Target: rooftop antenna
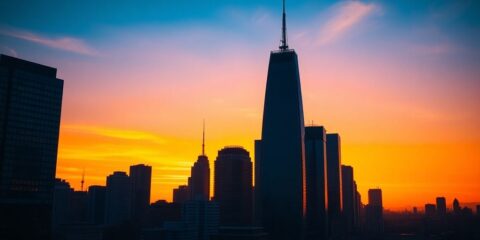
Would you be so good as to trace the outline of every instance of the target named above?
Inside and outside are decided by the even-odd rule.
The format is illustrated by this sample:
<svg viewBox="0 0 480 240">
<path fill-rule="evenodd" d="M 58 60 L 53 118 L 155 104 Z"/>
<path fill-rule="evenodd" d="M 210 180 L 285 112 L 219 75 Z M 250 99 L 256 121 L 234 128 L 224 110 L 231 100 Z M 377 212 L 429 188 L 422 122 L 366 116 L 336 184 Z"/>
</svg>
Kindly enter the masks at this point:
<svg viewBox="0 0 480 240">
<path fill-rule="evenodd" d="M 286 21 L 285 4 L 285 0 L 283 0 L 283 7 L 282 24 L 282 34 L 281 45 L 278 47 L 283 51 L 288 49 L 287 39 L 286 28 Z"/>
<path fill-rule="evenodd" d="M 202 155 L 205 156 L 205 120 L 203 120 L 203 129 L 202 144 Z"/>
<path fill-rule="evenodd" d="M 81 185 L 81 189 L 82 193 L 84 189 L 84 184 L 85 180 L 84 182 L 85 173 L 85 169 L 83 169 L 82 174 Z"/>
</svg>

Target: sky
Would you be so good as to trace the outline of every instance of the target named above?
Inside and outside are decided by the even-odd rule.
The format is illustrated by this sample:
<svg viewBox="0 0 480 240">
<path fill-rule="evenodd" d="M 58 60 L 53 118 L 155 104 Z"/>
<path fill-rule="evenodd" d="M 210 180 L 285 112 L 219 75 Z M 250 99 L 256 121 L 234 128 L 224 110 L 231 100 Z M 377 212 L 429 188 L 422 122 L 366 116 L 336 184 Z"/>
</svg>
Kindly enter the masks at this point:
<svg viewBox="0 0 480 240">
<path fill-rule="evenodd" d="M 191 166 L 201 152 L 202 122 L 206 121 L 206 149 L 213 177 L 213 166 L 218 150 L 229 145 L 243 145 L 254 156 L 254 140 L 260 138 L 267 69 L 270 51 L 278 49 L 281 33 L 281 1 L 251 0 L 202 1 L 198 0 L 158 1 L 6 1 L 0 1 L 0 53 L 58 68 L 58 77 L 65 81 L 56 177 L 65 179 L 79 191 L 83 171 L 86 185 L 105 185 L 106 176 L 116 171 L 127 171 L 130 165 L 143 163 L 153 166 L 151 201 L 172 199 L 172 189 L 187 182 Z M 342 164 L 354 166 L 354 175 L 364 203 L 368 201 L 367 189 L 382 188 L 385 209 L 401 210 L 435 201 L 436 196 L 445 196 L 450 206 L 455 196 L 461 203 L 480 202 L 480 11 L 479 1 L 306 1 L 287 1 L 288 44 L 298 53 L 306 125 L 324 125 L 328 132 L 340 134 L 342 141 Z"/>
</svg>

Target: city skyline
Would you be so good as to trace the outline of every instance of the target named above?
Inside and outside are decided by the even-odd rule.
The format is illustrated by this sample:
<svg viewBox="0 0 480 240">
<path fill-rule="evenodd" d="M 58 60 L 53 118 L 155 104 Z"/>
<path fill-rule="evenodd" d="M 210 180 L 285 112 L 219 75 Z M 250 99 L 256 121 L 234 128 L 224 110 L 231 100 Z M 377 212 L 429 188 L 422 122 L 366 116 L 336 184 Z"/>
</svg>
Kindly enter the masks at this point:
<svg viewBox="0 0 480 240">
<path fill-rule="evenodd" d="M 105 185 L 105 177 L 115 171 L 127 171 L 129 166 L 142 163 L 152 166 L 152 202 L 161 199 L 171 200 L 172 188 L 185 184 L 201 146 L 201 120 L 206 119 L 208 126 L 206 155 L 212 160 L 218 150 L 227 145 L 243 145 L 249 152 L 254 153 L 253 140 L 260 137 L 263 99 L 269 50 L 275 49 L 279 38 L 280 7 L 267 3 L 263 6 L 255 6 L 251 3 L 241 6 L 231 3 L 230 7 L 206 9 L 183 22 L 174 10 L 170 19 L 133 19 L 131 27 L 112 26 L 104 22 L 89 22 L 89 28 L 70 30 L 58 24 L 48 30 L 28 20 L 17 21 L 7 14 L 0 28 L 0 52 L 57 67 L 60 78 L 65 79 L 65 95 L 62 116 L 57 177 L 67 179 L 75 189 L 79 190 L 83 169 L 86 177 L 86 185 Z M 448 4 L 435 6 L 432 16 L 440 19 L 438 26 L 424 19 L 423 27 L 433 27 L 432 31 L 408 30 L 428 6 L 415 10 L 403 25 L 396 23 L 395 14 L 406 14 L 408 7 L 397 3 L 351 2 L 314 4 L 308 1 L 301 4 L 287 3 L 290 10 L 289 33 L 291 46 L 298 52 L 304 98 L 305 125 L 324 125 L 328 132 L 339 132 L 342 137 L 342 164 L 353 166 L 359 191 L 365 197 L 369 188 L 382 188 L 384 207 L 398 210 L 415 206 L 419 207 L 438 196 L 446 196 L 448 206 L 455 197 L 463 202 L 480 201 L 479 143 L 480 133 L 477 123 L 480 119 L 480 112 L 475 105 L 479 100 L 478 65 L 471 59 L 478 59 L 478 54 L 466 50 L 477 49 L 465 36 L 466 28 L 459 28 L 460 34 L 451 37 L 452 27 L 445 22 L 452 20 L 470 26 L 479 26 L 467 21 L 472 15 L 468 4 L 455 5 L 453 16 L 443 16 L 441 10 L 454 8 Z M 213 19 L 224 19 L 241 30 L 233 34 L 222 25 L 212 24 Z M 180 62 L 193 65 L 190 74 L 177 71 L 183 66 Z M 411 32 L 411 39 L 402 38 L 388 45 L 384 42 Z M 393 25 L 400 29 L 389 37 L 382 35 Z M 248 26 L 252 26 L 253 40 L 244 35 Z M 343 24 L 338 18 L 343 14 L 350 16 Z M 103 28 L 111 29 L 103 34 L 91 33 Z M 73 39 L 62 40 L 62 36 L 78 36 Z M 406 52 L 388 50 L 395 46 Z M 319 12 L 306 11 L 307 5 Z M 220 50 L 212 54 L 212 45 Z M 478 32 L 474 32 L 473 39 L 478 39 Z M 311 43 L 317 32 L 320 37 Z M 184 35 L 191 36 L 189 40 L 183 40 Z M 119 42 L 108 46 L 114 39 Z M 299 17 L 304 10 L 306 17 Z M 374 34 L 379 40 L 371 39 Z"/>
</svg>

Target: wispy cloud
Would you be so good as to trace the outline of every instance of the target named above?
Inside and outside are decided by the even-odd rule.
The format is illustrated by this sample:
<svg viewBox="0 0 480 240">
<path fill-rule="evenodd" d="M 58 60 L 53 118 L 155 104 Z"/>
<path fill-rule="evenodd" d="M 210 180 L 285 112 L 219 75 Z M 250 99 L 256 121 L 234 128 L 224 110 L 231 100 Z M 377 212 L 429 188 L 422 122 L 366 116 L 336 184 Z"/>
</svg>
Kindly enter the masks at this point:
<svg viewBox="0 0 480 240">
<path fill-rule="evenodd" d="M 153 142 L 157 144 L 162 144 L 167 143 L 165 139 L 159 136 L 152 133 L 140 131 L 109 128 L 100 127 L 84 125 L 65 125 L 61 129 L 72 131 L 80 132 L 84 133 L 93 134 L 106 137 L 127 140 L 138 140 L 149 141 Z"/>
<path fill-rule="evenodd" d="M 317 40 L 317 45 L 325 45 L 330 43 L 334 41 L 343 35 L 349 30 L 353 27 L 358 24 L 369 15 L 377 8 L 377 5 L 370 3 L 369 4 L 358 1 L 348 1 L 341 4 L 334 9 L 334 13 L 331 19 L 328 20 L 321 30 Z"/>
<path fill-rule="evenodd" d="M 5 46 L 0 46 L 0 52 L 5 54 L 10 55 L 14 57 L 18 57 L 18 53 L 12 48 Z"/>
<path fill-rule="evenodd" d="M 0 34 L 32 42 L 46 46 L 51 48 L 58 49 L 79 54 L 93 56 L 98 55 L 98 52 L 91 47 L 87 45 L 84 41 L 80 39 L 67 36 L 58 37 L 54 38 L 45 36 L 28 31 L 12 28 L 0 28 Z"/>
</svg>

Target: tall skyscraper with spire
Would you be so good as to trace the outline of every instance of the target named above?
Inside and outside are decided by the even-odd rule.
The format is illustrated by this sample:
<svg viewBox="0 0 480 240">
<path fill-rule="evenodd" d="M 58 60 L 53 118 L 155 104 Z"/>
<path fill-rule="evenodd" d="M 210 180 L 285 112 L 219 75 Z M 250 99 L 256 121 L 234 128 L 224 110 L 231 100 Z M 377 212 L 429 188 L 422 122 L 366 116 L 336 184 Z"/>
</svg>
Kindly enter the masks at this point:
<svg viewBox="0 0 480 240">
<path fill-rule="evenodd" d="M 191 169 L 191 177 L 189 178 L 189 182 L 190 198 L 193 200 L 209 200 L 210 190 L 210 173 L 209 162 L 208 158 L 205 154 L 205 124 L 203 124 L 202 149 L 202 153 L 198 157 L 197 161 L 194 164 Z"/>
<path fill-rule="evenodd" d="M 306 206 L 304 142 L 304 119 L 297 54 L 293 49 L 289 49 L 287 41 L 286 28 L 285 2 L 283 2 L 282 29 L 282 36 L 279 50 L 271 52 L 267 80 L 261 140 L 255 142 L 256 169 L 255 188 L 255 213 L 257 224 L 263 227 L 272 239 L 304 239 L 304 226 Z"/>
</svg>

